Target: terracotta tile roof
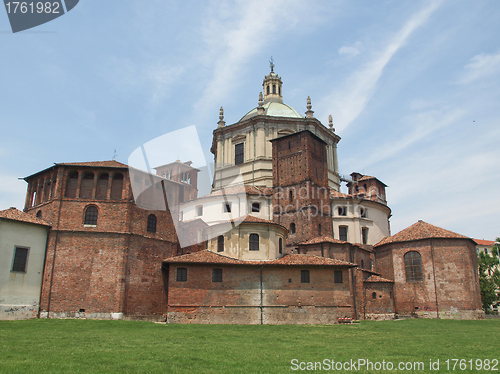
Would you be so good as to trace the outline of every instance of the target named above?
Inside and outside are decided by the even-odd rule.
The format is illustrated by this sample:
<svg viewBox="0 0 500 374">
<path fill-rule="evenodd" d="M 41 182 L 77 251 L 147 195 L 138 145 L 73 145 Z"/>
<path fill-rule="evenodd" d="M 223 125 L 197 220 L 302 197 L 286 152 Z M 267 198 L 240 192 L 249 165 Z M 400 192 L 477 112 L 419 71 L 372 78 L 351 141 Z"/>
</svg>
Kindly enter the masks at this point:
<svg viewBox="0 0 500 374">
<path fill-rule="evenodd" d="M 330 193 L 331 197 L 338 198 L 345 198 L 352 197 L 352 195 L 347 194 L 339 192 L 340 191 L 330 190 Z"/>
<path fill-rule="evenodd" d="M 49 226 L 51 225 L 47 222 L 30 214 L 21 211 L 13 207 L 5 210 L 0 211 L 0 218 L 17 221 L 28 223 L 41 225 L 45 226 Z"/>
<path fill-rule="evenodd" d="M 371 276 L 364 280 L 364 282 L 372 282 L 389 283 L 394 283 L 394 281 L 387 279 L 384 278 L 377 275 L 371 275 Z"/>
<path fill-rule="evenodd" d="M 269 265 L 296 266 L 300 265 L 317 266 L 340 266 L 355 267 L 356 265 L 348 262 L 322 257 L 301 254 L 289 254 L 279 259 L 266 261 L 248 261 L 236 259 L 206 250 L 180 256 L 176 256 L 165 259 L 164 262 L 169 263 L 193 263 L 214 264 L 245 265 Z"/>
<path fill-rule="evenodd" d="M 74 166 L 93 167 L 101 167 L 122 168 L 128 168 L 128 165 L 119 162 L 115 160 L 111 160 L 110 161 L 106 161 L 84 162 L 63 163 L 59 163 L 56 165 L 69 166 Z"/>
<path fill-rule="evenodd" d="M 495 245 L 495 241 L 486 240 L 478 239 L 473 239 L 474 242 L 478 245 L 487 246 L 491 246 Z"/>
<path fill-rule="evenodd" d="M 373 176 L 363 175 L 362 177 L 357 180 L 360 181 L 373 179 L 377 179 L 377 178 Z"/>
<path fill-rule="evenodd" d="M 373 245 L 370 245 L 358 243 L 350 243 L 354 246 L 356 246 L 367 251 L 372 252 L 373 252 Z"/>
<path fill-rule="evenodd" d="M 255 223 L 266 224 L 270 224 L 282 227 L 284 229 L 288 232 L 288 229 L 282 225 L 276 222 L 270 220 L 264 219 L 250 215 L 248 215 L 239 223 Z M 242 217 L 238 217 L 236 218 L 231 219 L 233 220 L 229 220 L 218 223 L 212 226 L 236 222 Z"/>
<path fill-rule="evenodd" d="M 320 236 L 303 242 L 299 243 L 299 245 L 310 245 L 324 243 L 344 244 L 348 243 L 347 242 L 332 238 L 333 237 L 327 236 Z"/>
<path fill-rule="evenodd" d="M 259 195 L 272 196 L 273 192 L 273 188 L 265 187 L 252 186 L 242 185 L 227 187 L 222 190 L 218 190 L 207 196 L 219 196 L 223 194 L 223 193 L 227 195 L 230 194 L 238 194 L 245 193 L 251 195 Z"/>
<path fill-rule="evenodd" d="M 398 242 L 403 242 L 436 238 L 448 238 L 471 239 L 467 237 L 444 229 L 430 224 L 420 220 L 416 223 L 407 228 L 392 236 L 386 237 L 374 246 L 377 247 L 386 244 Z"/>
<path fill-rule="evenodd" d="M 288 254 L 281 258 L 267 263 L 279 265 L 312 265 L 341 266 L 356 267 L 357 265 L 345 261 L 311 255 L 299 254 Z"/>
</svg>

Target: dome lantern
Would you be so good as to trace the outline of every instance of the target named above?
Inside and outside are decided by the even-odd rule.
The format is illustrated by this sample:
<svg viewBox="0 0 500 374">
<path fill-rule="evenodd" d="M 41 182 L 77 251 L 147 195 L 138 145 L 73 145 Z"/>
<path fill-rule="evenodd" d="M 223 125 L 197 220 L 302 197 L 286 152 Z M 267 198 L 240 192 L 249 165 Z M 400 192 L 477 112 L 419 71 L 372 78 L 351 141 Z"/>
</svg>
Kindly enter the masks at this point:
<svg viewBox="0 0 500 374">
<path fill-rule="evenodd" d="M 282 81 L 280 77 L 274 72 L 274 62 L 272 56 L 270 60 L 270 64 L 271 72 L 267 75 L 266 75 L 263 82 L 264 102 L 265 103 L 273 101 L 283 103 L 282 92 Z"/>
</svg>

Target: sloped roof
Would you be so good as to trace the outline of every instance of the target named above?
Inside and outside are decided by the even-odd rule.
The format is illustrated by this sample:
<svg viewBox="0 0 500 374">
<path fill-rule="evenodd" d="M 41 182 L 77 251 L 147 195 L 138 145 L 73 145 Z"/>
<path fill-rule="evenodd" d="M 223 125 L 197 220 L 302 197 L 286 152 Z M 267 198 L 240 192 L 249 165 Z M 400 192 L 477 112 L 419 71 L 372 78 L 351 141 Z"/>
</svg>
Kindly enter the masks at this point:
<svg viewBox="0 0 500 374">
<path fill-rule="evenodd" d="M 262 260 L 256 261 L 239 260 L 206 250 L 180 256 L 176 256 L 165 259 L 164 262 L 169 263 L 188 263 L 211 264 L 246 265 L 271 265 L 294 266 L 302 265 L 315 266 L 341 266 L 354 267 L 357 265 L 347 262 L 318 256 L 299 254 L 288 254 L 281 258 L 273 260 L 263 261 Z"/>
<path fill-rule="evenodd" d="M 468 239 L 471 239 L 467 237 L 453 232 L 430 224 L 420 220 L 418 222 L 392 236 L 386 237 L 374 246 L 378 247 L 386 244 L 400 242 L 404 242 L 436 238 Z"/>
<path fill-rule="evenodd" d="M 50 226 L 50 224 L 42 219 L 30 214 L 21 211 L 13 207 L 5 210 L 0 211 L 0 218 L 16 221 L 34 224 L 46 226 Z"/>
<path fill-rule="evenodd" d="M 491 246 L 495 245 L 495 241 L 486 240 L 482 239 L 473 239 L 474 242 L 478 245 L 487 246 Z"/>
<path fill-rule="evenodd" d="M 319 236 L 309 240 L 299 243 L 299 245 L 310 245 L 324 243 L 342 244 L 346 244 L 347 242 L 332 238 L 331 236 Z"/>
<path fill-rule="evenodd" d="M 215 191 L 207 196 L 219 196 L 224 194 L 226 195 L 244 193 L 251 195 L 262 195 L 271 196 L 273 193 L 273 188 L 242 185 L 236 185 L 238 186 L 227 187 L 222 190 Z"/>
<path fill-rule="evenodd" d="M 56 164 L 58 165 L 67 166 L 73 166 L 92 167 L 100 167 L 121 168 L 128 168 L 128 165 L 119 162 L 115 160 L 111 160 L 109 161 L 105 161 L 83 162 L 61 163 Z"/>
<path fill-rule="evenodd" d="M 282 225 L 276 222 L 270 220 L 264 219 L 250 215 L 247 215 L 240 223 L 249 223 L 268 224 L 275 225 L 280 227 L 284 229 L 288 232 L 288 229 Z M 211 226 L 215 226 L 223 224 L 232 223 L 238 221 L 240 217 L 236 217 L 231 220 L 224 221 L 213 225 Z"/>
<path fill-rule="evenodd" d="M 394 281 L 381 277 L 377 275 L 372 275 L 365 279 L 364 282 L 377 283 L 394 283 Z"/>
<path fill-rule="evenodd" d="M 128 168 L 128 165 L 119 162 L 115 160 L 109 160 L 111 161 L 106 161 L 84 162 L 60 163 L 54 163 L 54 165 L 42 170 L 25 177 L 22 179 L 27 180 L 38 175 L 46 172 L 49 170 L 53 169 L 58 166 L 62 166 L 85 167 L 96 167 L 119 168 Z"/>
<path fill-rule="evenodd" d="M 345 198 L 352 197 L 352 195 L 343 193 L 338 191 L 332 190 L 330 190 L 330 193 L 331 197 L 336 198 Z"/>
</svg>

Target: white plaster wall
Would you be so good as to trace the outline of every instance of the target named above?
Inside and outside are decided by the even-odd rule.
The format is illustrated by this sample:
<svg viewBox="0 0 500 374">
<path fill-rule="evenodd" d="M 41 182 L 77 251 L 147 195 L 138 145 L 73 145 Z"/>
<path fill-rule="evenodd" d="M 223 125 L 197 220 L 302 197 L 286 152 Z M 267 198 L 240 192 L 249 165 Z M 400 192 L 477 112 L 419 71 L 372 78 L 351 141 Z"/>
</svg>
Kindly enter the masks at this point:
<svg viewBox="0 0 500 374">
<path fill-rule="evenodd" d="M 0 219 L 0 319 L 17 319 L 36 318 L 39 306 L 47 233 L 47 228 L 43 226 L 8 220 Z M 15 252 L 15 246 L 25 247 L 29 248 L 26 270 L 26 273 L 14 272 L 11 271 Z"/>
</svg>

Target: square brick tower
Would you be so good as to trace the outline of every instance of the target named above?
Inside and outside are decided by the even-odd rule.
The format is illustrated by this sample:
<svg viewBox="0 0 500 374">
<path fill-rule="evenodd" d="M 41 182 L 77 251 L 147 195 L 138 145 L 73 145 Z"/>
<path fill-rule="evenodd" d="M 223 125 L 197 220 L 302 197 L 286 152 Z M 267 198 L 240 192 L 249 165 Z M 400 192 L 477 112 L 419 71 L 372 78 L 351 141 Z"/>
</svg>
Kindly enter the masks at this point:
<svg viewBox="0 0 500 374">
<path fill-rule="evenodd" d="M 272 140 L 273 152 L 273 185 L 274 189 L 273 200 L 273 217 L 276 222 L 288 228 L 289 234 L 287 245 L 287 250 L 292 251 L 296 244 L 316 237 L 327 236 L 332 236 L 332 222 L 330 210 L 330 197 L 328 184 L 326 144 L 323 140 L 308 130 L 304 130 Z"/>
</svg>

